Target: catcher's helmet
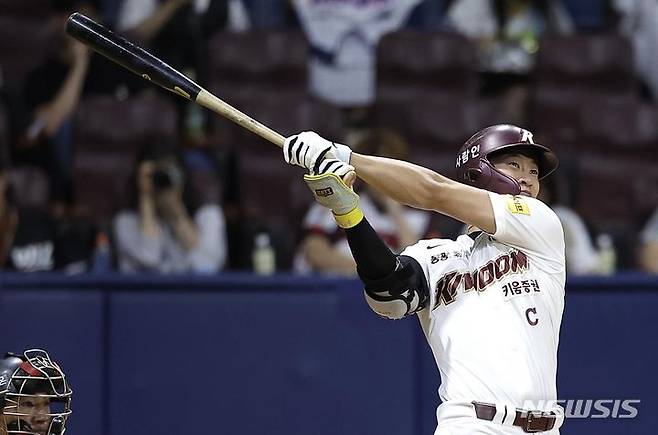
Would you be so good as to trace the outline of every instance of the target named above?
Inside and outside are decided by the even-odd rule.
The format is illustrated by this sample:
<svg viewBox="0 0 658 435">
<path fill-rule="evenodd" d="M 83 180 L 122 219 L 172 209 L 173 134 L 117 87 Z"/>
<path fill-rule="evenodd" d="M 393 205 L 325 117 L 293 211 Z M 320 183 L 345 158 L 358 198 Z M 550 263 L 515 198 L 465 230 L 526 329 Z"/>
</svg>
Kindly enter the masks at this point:
<svg viewBox="0 0 658 435">
<path fill-rule="evenodd" d="M 548 147 L 533 142 L 532 133 L 522 128 L 507 124 L 502 124 L 484 128 L 469 138 L 460 149 L 456 161 L 456 168 L 458 180 L 476 187 L 499 193 L 516 195 L 520 193 L 521 189 L 518 182 L 495 168 L 489 159 L 493 154 L 504 151 L 511 152 L 515 149 L 530 151 L 534 156 L 539 169 L 539 179 L 546 177 L 558 167 L 558 160 L 556 156 Z"/>
<path fill-rule="evenodd" d="M 64 435 L 66 421 L 71 412 L 71 400 L 72 392 L 60 367 L 52 361 L 46 351 L 38 349 L 25 350 L 23 355 L 8 353 L 0 361 L 0 392 L 5 391 L 4 396 L 0 398 L 0 411 L 7 434 L 38 435 Z"/>
</svg>

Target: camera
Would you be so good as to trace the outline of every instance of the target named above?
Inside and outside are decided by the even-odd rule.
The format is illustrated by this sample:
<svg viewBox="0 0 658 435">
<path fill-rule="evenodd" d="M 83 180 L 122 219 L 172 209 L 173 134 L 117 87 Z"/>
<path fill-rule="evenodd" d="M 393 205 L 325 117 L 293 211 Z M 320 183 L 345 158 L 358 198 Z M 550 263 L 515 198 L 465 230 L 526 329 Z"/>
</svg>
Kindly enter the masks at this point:
<svg viewBox="0 0 658 435">
<path fill-rule="evenodd" d="M 169 165 L 164 167 L 160 167 L 155 170 L 152 175 L 152 180 L 155 191 L 163 191 L 182 184 L 183 180 L 183 175 L 181 170 L 175 165 Z"/>
</svg>

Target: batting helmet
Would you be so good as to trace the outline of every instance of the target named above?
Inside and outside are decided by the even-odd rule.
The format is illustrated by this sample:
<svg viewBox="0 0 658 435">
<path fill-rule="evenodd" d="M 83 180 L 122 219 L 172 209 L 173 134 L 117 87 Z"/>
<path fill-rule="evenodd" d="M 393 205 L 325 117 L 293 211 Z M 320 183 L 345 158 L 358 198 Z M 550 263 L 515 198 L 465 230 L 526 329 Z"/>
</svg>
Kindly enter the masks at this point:
<svg viewBox="0 0 658 435">
<path fill-rule="evenodd" d="M 521 192 L 520 185 L 516 180 L 496 169 L 489 159 L 493 154 L 504 151 L 525 150 L 532 153 L 538 166 L 540 180 L 552 173 L 558 167 L 558 160 L 556 156 L 548 147 L 533 142 L 532 132 L 516 126 L 507 124 L 502 124 L 484 128 L 469 138 L 460 149 L 456 161 L 456 168 L 458 180 L 476 187 L 499 193 L 516 195 Z"/>
<path fill-rule="evenodd" d="M 72 393 L 63 372 L 57 364 L 51 360 L 47 352 L 39 349 L 25 350 L 23 356 L 7 353 L 0 361 L 0 391 L 6 391 L 0 403 L 0 411 L 7 434 L 36 435 L 64 435 L 66 420 L 72 411 L 70 406 Z"/>
</svg>

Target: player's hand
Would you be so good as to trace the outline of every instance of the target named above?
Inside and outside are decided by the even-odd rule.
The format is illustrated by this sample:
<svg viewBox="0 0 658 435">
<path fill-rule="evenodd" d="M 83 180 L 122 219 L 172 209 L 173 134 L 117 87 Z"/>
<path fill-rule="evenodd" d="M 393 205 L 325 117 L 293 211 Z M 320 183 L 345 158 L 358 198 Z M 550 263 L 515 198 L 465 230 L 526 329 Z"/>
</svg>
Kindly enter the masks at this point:
<svg viewBox="0 0 658 435">
<path fill-rule="evenodd" d="M 350 160 L 352 151 L 348 146 L 331 142 L 323 138 L 316 133 L 308 131 L 300 133 L 286 138 L 283 149 L 284 158 L 287 163 L 307 168 L 314 174 L 318 174 L 319 170 L 319 164 L 326 158 L 332 158 L 348 164 Z"/>
<path fill-rule="evenodd" d="M 349 228 L 357 224 L 364 217 L 359 208 L 359 197 L 353 190 L 351 185 L 346 184 L 344 177 L 349 174 L 354 172 L 354 167 L 337 159 L 326 159 L 319 165 L 317 173 L 313 173 L 304 176 L 304 180 L 313 194 L 316 202 L 325 207 L 331 209 L 339 226 L 345 228 Z"/>
</svg>

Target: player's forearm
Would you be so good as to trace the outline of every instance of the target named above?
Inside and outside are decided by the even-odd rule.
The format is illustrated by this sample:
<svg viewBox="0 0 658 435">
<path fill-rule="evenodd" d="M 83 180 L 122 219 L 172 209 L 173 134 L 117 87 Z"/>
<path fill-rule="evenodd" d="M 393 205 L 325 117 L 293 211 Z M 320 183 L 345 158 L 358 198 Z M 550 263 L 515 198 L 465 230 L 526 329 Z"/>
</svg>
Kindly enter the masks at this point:
<svg viewBox="0 0 658 435">
<path fill-rule="evenodd" d="M 353 227 L 345 230 L 350 248 L 354 259 L 356 263 L 359 275 L 366 285 L 369 280 L 377 280 L 389 275 L 395 270 L 396 264 L 396 256 L 388 247 L 372 227 L 365 217 L 364 217 L 360 223 Z"/>
<path fill-rule="evenodd" d="M 407 162 L 398 160 L 353 153 L 350 163 L 356 168 L 357 175 L 368 184 L 387 196 L 401 203 L 420 209 L 441 211 L 442 187 L 453 182 L 447 178 L 429 169 Z"/>
</svg>

